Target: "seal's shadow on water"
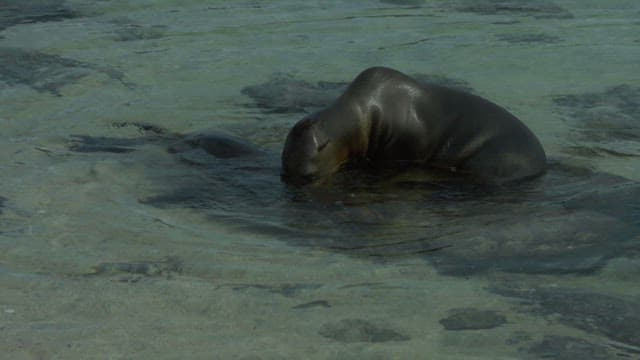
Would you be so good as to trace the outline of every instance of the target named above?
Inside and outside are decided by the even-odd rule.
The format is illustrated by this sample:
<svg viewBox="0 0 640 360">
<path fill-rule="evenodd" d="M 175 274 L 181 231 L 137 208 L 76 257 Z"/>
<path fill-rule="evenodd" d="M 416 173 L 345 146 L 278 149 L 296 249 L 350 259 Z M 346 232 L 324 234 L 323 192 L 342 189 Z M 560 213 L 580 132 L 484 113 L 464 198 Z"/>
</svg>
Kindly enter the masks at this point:
<svg viewBox="0 0 640 360">
<path fill-rule="evenodd" d="M 175 159 L 175 168 L 165 177 L 157 172 L 153 181 L 162 182 L 167 191 L 141 199 L 141 203 L 160 208 L 175 207 L 196 209 L 216 221 L 241 230 L 270 235 L 296 245 L 327 248 L 357 256 L 386 260 L 401 256 L 425 256 L 441 273 L 463 276 L 494 270 L 518 273 L 588 273 L 598 270 L 611 258 L 637 253 L 640 230 L 640 184 L 620 177 L 552 162 L 547 173 L 540 178 L 507 187 L 495 188 L 473 186 L 449 177 L 417 171 L 389 174 L 349 169 L 324 186 L 300 188 L 288 187 L 279 181 L 280 159 L 278 152 L 265 150 L 232 136 L 218 132 L 183 135 L 170 134 L 154 126 L 135 124 L 148 135 L 136 138 L 114 138 L 75 136 L 69 148 L 77 152 L 97 152 L 126 153 L 129 158 L 145 149 L 142 145 L 163 146 Z"/>
</svg>

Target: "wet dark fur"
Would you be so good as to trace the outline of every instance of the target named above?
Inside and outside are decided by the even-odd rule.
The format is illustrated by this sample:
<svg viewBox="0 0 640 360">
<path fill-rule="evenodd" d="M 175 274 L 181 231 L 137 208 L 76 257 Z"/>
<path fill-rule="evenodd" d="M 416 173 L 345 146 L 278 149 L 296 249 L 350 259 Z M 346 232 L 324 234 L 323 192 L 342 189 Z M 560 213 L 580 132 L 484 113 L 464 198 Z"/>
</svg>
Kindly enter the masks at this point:
<svg viewBox="0 0 640 360">
<path fill-rule="evenodd" d="M 443 169 L 457 175 L 462 175 L 477 183 L 500 184 L 537 176 L 545 171 L 546 155 L 538 139 L 520 120 L 503 108 L 481 97 L 462 91 L 435 85 L 422 84 L 395 70 L 377 67 L 368 69 L 361 73 L 332 105 L 303 119 L 294 126 L 287 137 L 282 155 L 283 179 L 287 182 L 297 184 L 327 180 L 346 163 L 360 162 L 375 168 L 418 167 Z"/>
</svg>

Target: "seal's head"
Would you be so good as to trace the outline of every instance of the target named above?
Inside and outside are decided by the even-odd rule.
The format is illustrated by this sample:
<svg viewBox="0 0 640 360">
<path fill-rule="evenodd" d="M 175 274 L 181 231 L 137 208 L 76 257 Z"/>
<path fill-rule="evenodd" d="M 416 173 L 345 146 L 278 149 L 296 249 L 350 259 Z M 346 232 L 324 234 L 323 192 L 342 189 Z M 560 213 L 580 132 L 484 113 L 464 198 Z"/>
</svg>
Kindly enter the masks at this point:
<svg viewBox="0 0 640 360">
<path fill-rule="evenodd" d="M 342 164 L 348 160 L 348 151 L 326 133 L 320 126 L 317 118 L 312 116 L 302 119 L 290 131 L 286 139 L 282 154 L 282 178 L 285 182 L 296 185 L 301 185 L 318 182 L 326 179 L 338 170 Z"/>
</svg>

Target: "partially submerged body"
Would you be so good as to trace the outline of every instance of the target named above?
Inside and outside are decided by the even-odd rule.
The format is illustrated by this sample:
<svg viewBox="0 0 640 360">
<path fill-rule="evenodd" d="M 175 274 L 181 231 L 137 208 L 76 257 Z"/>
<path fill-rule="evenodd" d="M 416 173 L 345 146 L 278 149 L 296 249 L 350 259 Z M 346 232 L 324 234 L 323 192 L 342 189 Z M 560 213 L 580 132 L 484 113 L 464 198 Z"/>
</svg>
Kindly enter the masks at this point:
<svg viewBox="0 0 640 360">
<path fill-rule="evenodd" d="M 425 168 L 435 168 L 468 177 L 475 183 L 500 184 L 537 176 L 545 172 L 546 156 L 538 139 L 520 120 L 501 107 L 476 95 L 440 86 L 422 84 L 395 70 L 377 67 L 368 69 L 361 73 L 332 105 L 303 119 L 295 125 L 288 135 L 282 154 L 282 175 L 286 182 L 297 184 L 324 181 L 340 170 L 347 163 L 362 162 L 374 168 L 388 168 L 417 166 Z"/>
</svg>

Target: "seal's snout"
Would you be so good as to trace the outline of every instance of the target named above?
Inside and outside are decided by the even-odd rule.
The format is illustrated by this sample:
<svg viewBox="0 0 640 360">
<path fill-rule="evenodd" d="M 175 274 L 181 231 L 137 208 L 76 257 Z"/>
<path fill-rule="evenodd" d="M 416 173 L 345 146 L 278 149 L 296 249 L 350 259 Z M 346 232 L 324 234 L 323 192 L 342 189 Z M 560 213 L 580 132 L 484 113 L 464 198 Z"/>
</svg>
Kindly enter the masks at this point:
<svg viewBox="0 0 640 360">
<path fill-rule="evenodd" d="M 310 157 L 310 154 L 302 150 L 293 150 L 289 147 L 288 151 L 283 151 L 283 158 L 281 176 L 281 180 L 287 183 L 295 185 L 304 185 L 313 182 L 317 177 L 317 171 L 313 165 L 313 161 Z"/>
<path fill-rule="evenodd" d="M 297 185 L 303 185 L 313 182 L 317 177 L 318 170 L 316 165 L 318 153 L 318 144 L 319 138 L 315 124 L 314 118 L 305 118 L 296 124 L 289 133 L 286 139 L 282 154 L 282 165 L 281 180 L 287 183 Z"/>
</svg>

